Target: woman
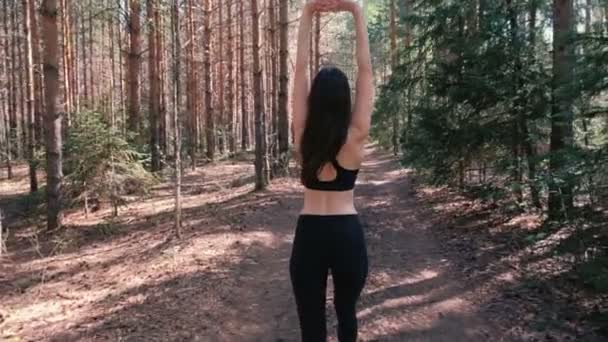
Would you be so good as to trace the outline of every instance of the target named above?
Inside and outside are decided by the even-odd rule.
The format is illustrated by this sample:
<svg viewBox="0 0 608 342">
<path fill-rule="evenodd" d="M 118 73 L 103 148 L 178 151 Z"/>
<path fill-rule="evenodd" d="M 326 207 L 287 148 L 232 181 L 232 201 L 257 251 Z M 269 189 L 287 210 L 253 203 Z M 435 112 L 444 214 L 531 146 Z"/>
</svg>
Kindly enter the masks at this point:
<svg viewBox="0 0 608 342">
<path fill-rule="evenodd" d="M 338 337 L 340 341 L 357 341 L 356 304 L 366 281 L 368 266 L 365 240 L 353 201 L 356 178 L 363 159 L 364 149 L 370 125 L 374 94 L 373 78 L 367 30 L 362 11 L 355 2 L 346 0 L 313 0 L 304 6 L 299 29 L 297 58 L 294 78 L 293 119 L 293 130 L 296 148 L 302 167 L 301 181 L 305 187 L 304 206 L 298 220 L 290 263 L 290 274 L 300 322 L 302 341 L 326 341 L 326 323 L 325 308 L 327 276 L 330 270 L 334 284 L 334 304 L 338 319 Z M 354 107 L 351 109 L 351 91 L 346 74 L 334 67 L 323 68 L 316 76 L 309 91 L 307 64 L 309 57 L 309 42 L 313 17 L 315 12 L 348 11 L 354 16 L 356 27 L 358 72 Z"/>
</svg>

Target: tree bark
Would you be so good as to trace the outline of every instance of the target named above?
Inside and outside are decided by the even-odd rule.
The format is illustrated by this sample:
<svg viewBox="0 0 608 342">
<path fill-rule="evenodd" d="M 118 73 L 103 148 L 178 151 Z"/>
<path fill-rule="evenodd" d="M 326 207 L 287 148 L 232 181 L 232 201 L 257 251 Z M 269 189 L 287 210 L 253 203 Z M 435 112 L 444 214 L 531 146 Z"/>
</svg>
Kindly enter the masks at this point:
<svg viewBox="0 0 608 342">
<path fill-rule="evenodd" d="M 39 34 L 38 31 L 39 29 L 37 17 L 37 12 L 35 8 L 35 1 L 28 1 L 29 11 L 31 14 L 30 22 L 31 26 L 32 44 L 32 49 L 34 68 L 34 98 L 36 99 L 34 108 L 35 124 L 35 136 L 37 144 L 41 143 L 43 138 L 42 127 L 42 112 L 43 108 L 42 103 L 43 96 L 42 85 L 42 72 L 40 56 Z"/>
<path fill-rule="evenodd" d="M 180 67 L 181 45 L 179 27 L 179 0 L 174 0 L 172 4 L 171 16 L 172 36 L 173 44 L 172 48 L 173 70 L 173 112 L 172 117 L 173 121 L 174 137 L 173 142 L 175 154 L 175 218 L 174 225 L 176 236 L 181 239 L 181 151 L 180 122 L 179 117 L 181 93 L 180 80 Z"/>
<path fill-rule="evenodd" d="M 211 77 L 211 63 L 210 46 L 211 34 L 210 17 L 211 13 L 210 8 L 210 0 L 204 0 L 204 33 L 205 31 L 204 54 L 205 102 L 206 116 L 206 156 L 212 162 L 215 158 L 215 150 L 216 146 L 215 141 L 215 125 L 212 104 Z"/>
<path fill-rule="evenodd" d="M 94 29 L 93 20 L 93 0 L 89 0 L 89 11 L 88 15 L 89 23 L 88 30 L 89 28 L 89 35 L 88 46 L 90 59 L 88 64 L 89 70 L 89 74 L 91 98 L 90 104 L 92 109 L 96 109 L 97 102 L 98 98 L 98 94 L 96 92 L 97 87 L 93 75 L 95 74 L 94 69 L 94 56 L 93 33 Z M 139 24 L 139 15 L 141 11 L 141 6 L 139 2 L 141 0 L 135 0 L 137 3 L 137 20 Z M 138 44 L 142 44 L 139 41 L 139 27 L 138 30 Z M 140 60 L 140 56 L 138 54 L 138 60 Z M 101 77 L 98 74 L 97 77 Z M 139 84 L 139 79 L 137 81 Z"/>
<path fill-rule="evenodd" d="M 288 5 L 287 1 L 279 1 L 280 42 L 279 53 L 279 79 L 278 108 L 278 134 L 279 156 L 279 173 L 282 175 L 287 175 L 289 160 L 289 125 L 288 102 L 288 87 L 289 81 L 288 60 L 289 56 L 288 49 L 289 26 Z"/>
<path fill-rule="evenodd" d="M 528 123 L 523 113 L 520 113 L 519 120 L 520 127 L 523 138 L 523 148 L 526 155 L 528 170 L 528 180 L 530 188 L 531 197 L 533 205 L 538 209 L 542 209 L 542 205 L 540 199 L 539 190 L 535 183 L 536 182 L 537 164 L 536 159 L 537 157 L 537 153 L 533 145 L 532 137 L 529 132 Z M 535 1 L 532 1 L 529 10 L 529 43 L 531 51 L 530 55 L 533 64 L 535 57 L 534 48 L 536 45 L 536 33 L 537 5 Z"/>
<path fill-rule="evenodd" d="M 240 48 L 240 68 L 241 82 L 240 86 L 241 90 L 241 149 L 246 151 L 249 147 L 249 120 L 247 108 L 248 98 L 246 90 L 245 92 L 247 78 L 245 72 L 245 39 L 244 28 L 245 24 L 244 5 L 244 1 L 239 1 L 239 10 Z"/>
<path fill-rule="evenodd" d="M 149 99 L 149 117 L 151 164 L 152 171 L 159 171 L 160 167 L 159 134 L 158 120 L 160 113 L 160 98 L 159 79 L 157 38 L 158 22 L 158 5 L 156 0 L 147 0 L 147 12 L 149 29 L 148 32 L 148 70 L 150 98 Z"/>
<path fill-rule="evenodd" d="M 141 10 L 139 0 L 129 0 L 129 24 L 130 46 L 127 75 L 128 83 L 128 129 L 133 132 L 139 134 L 140 130 L 141 118 L 140 120 L 139 93 L 140 54 L 140 20 L 139 16 Z"/>
<path fill-rule="evenodd" d="M 24 67 L 22 46 L 24 45 L 23 40 L 19 33 L 20 29 L 18 25 L 18 3 L 14 3 L 15 9 L 13 13 L 13 33 L 17 39 L 17 55 L 18 69 L 16 72 L 18 76 L 19 106 L 19 128 L 21 152 L 18 156 L 27 158 L 27 140 L 26 105 L 26 99 L 25 92 L 26 88 L 24 80 L 24 73 L 27 74 L 27 69 Z"/>
<path fill-rule="evenodd" d="M 16 3 L 13 3 L 11 7 L 10 18 L 11 39 L 10 50 L 11 53 L 10 58 L 10 82 L 11 86 L 10 93 L 11 101 L 12 105 L 10 113 L 11 117 L 11 121 L 10 126 L 14 145 L 16 149 L 15 152 L 17 158 L 21 158 L 23 154 L 22 153 L 21 134 L 19 110 L 20 103 L 18 100 L 18 83 L 16 75 L 19 73 L 17 67 L 17 54 L 16 52 L 18 44 L 16 35 L 17 31 L 15 15 L 16 11 Z"/>
<path fill-rule="evenodd" d="M 187 0 L 187 27 L 188 37 L 187 52 L 188 60 L 187 68 L 188 72 L 187 76 L 186 99 L 186 108 L 188 119 L 188 134 L 187 139 L 191 165 L 193 172 L 196 168 L 196 127 L 197 123 L 196 100 L 196 96 L 195 91 L 196 83 L 194 61 L 195 56 L 194 47 L 194 32 L 193 9 L 194 5 L 192 0 Z"/>
<path fill-rule="evenodd" d="M 36 106 L 35 89 L 34 63 L 33 52 L 34 48 L 32 36 L 33 27 L 32 26 L 32 14 L 29 3 L 34 0 L 22 0 L 24 14 L 24 34 L 26 38 L 26 57 L 27 85 L 26 89 L 27 99 L 26 104 L 28 148 L 29 169 L 30 187 L 30 192 L 36 192 L 38 189 L 38 185 L 36 172 L 35 151 L 35 110 Z"/>
<path fill-rule="evenodd" d="M 59 228 L 61 224 L 62 191 L 62 143 L 61 116 L 56 112 L 57 98 L 57 89 L 59 88 L 58 43 L 58 36 L 57 17 L 58 11 L 57 4 L 57 0 L 43 0 L 41 9 L 42 21 L 41 19 L 44 47 L 44 75 L 45 97 L 45 107 L 46 111 L 44 119 L 47 162 L 46 168 L 47 176 L 47 229 L 51 230 Z"/>
<path fill-rule="evenodd" d="M 549 187 L 549 215 L 550 219 L 566 218 L 573 208 L 573 184 L 567 168 L 567 161 L 564 155 L 573 145 L 573 77 L 574 57 L 573 34 L 574 30 L 573 9 L 573 0 L 554 0 L 553 5 L 554 24 L 553 57 L 553 92 L 550 149 L 551 153 L 549 167 L 554 178 Z M 556 180 L 560 181 L 559 185 Z"/>
<path fill-rule="evenodd" d="M 228 79 L 227 84 L 228 89 L 226 98 L 228 103 L 227 114 L 227 119 L 228 125 L 227 129 L 228 137 L 229 151 L 233 153 L 236 151 L 236 140 L 234 128 L 235 126 L 235 112 L 234 84 L 235 86 L 234 77 L 234 60 L 233 41 L 232 0 L 226 0 L 226 13 L 227 19 L 226 24 L 226 28 L 228 36 L 227 40 L 228 44 L 227 55 Z"/>
<path fill-rule="evenodd" d="M 255 189 L 259 191 L 265 189 L 268 184 L 268 158 L 266 144 L 266 138 L 264 114 L 264 105 L 262 74 L 262 69 L 260 63 L 259 20 L 258 5 L 257 0 L 251 0 L 252 32 L 253 78 L 255 126 Z"/>
<path fill-rule="evenodd" d="M 13 154 L 12 145 L 13 140 L 12 127 L 12 92 L 11 77 L 8 75 L 12 72 L 10 68 L 9 48 L 10 44 L 8 26 L 8 5 L 7 7 L 8 0 L 3 0 L 3 26 L 4 38 L 3 42 L 4 48 L 4 63 L 3 67 L 6 84 L 5 100 L 4 113 L 5 117 L 6 145 L 6 164 L 8 175 L 8 179 L 12 179 L 13 176 L 12 171 L 12 152 Z"/>
<path fill-rule="evenodd" d="M 396 11 L 395 0 L 391 0 L 390 7 L 390 36 L 391 62 L 392 72 L 394 72 L 396 68 L 398 63 L 397 46 Z M 397 110 L 393 113 L 392 122 L 392 136 L 393 152 L 395 156 L 399 154 L 399 120 Z"/>
<path fill-rule="evenodd" d="M 64 111 L 66 114 L 67 126 L 70 127 L 71 113 L 73 112 L 71 84 L 71 72 L 70 65 L 71 67 L 70 58 L 70 34 L 71 36 L 69 21 L 70 23 L 70 15 L 66 0 L 61 0 L 60 7 L 61 5 L 62 19 L 62 51 L 63 79 L 64 101 Z"/>
<path fill-rule="evenodd" d="M 224 95 L 224 90 L 225 86 L 224 81 L 224 46 L 223 33 L 224 29 L 223 24 L 223 0 L 216 0 L 218 8 L 218 32 L 217 30 L 218 38 L 217 42 L 218 48 L 217 62 L 218 70 L 218 81 L 217 85 L 218 95 L 218 110 L 217 114 L 219 130 L 218 145 L 220 153 L 224 155 L 226 148 L 226 136 L 225 132 L 226 126 L 224 102 L 225 102 Z M 224 0 L 228 2 L 232 0 Z"/>
</svg>

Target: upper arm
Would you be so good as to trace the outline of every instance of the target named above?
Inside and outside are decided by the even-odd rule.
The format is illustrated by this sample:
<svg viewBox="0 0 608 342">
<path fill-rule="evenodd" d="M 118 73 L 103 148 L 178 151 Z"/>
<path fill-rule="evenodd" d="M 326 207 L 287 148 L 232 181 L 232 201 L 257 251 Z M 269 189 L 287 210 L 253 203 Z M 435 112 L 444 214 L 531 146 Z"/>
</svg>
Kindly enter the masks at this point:
<svg viewBox="0 0 608 342">
<path fill-rule="evenodd" d="M 301 137 L 304 129 L 308 107 L 307 99 L 308 97 L 308 81 L 306 72 L 307 72 L 306 68 L 300 69 L 296 68 L 294 76 L 294 80 L 292 104 L 293 121 L 292 124 L 292 134 L 294 135 L 294 139 L 296 150 L 299 150 Z"/>
<path fill-rule="evenodd" d="M 371 117 L 374 103 L 375 91 L 373 81 L 373 74 L 371 70 L 363 69 L 359 71 L 357 78 L 356 93 L 351 130 L 354 136 L 355 140 L 362 141 L 367 138 L 371 125 Z"/>
</svg>

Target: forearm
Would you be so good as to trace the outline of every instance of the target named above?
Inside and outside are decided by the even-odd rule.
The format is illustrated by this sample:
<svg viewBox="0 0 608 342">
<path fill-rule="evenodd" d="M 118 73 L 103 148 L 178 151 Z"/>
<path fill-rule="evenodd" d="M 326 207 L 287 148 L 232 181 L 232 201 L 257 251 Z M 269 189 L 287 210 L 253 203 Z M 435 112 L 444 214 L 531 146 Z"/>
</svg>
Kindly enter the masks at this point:
<svg viewBox="0 0 608 342">
<path fill-rule="evenodd" d="M 296 71 L 305 71 L 308 65 L 308 61 L 310 52 L 309 49 L 309 42 L 311 38 L 312 23 L 313 19 L 313 14 L 311 9 L 305 4 L 301 15 L 298 34 L 297 48 L 296 61 Z"/>
<path fill-rule="evenodd" d="M 292 129 L 296 142 L 297 146 L 299 137 L 306 121 L 306 104 L 309 87 L 308 61 L 309 57 L 309 43 L 311 36 L 313 14 L 310 5 L 305 4 L 301 15 L 298 35 L 296 59 L 296 66 L 294 72 L 292 114 L 293 116 Z"/>
<path fill-rule="evenodd" d="M 363 12 L 360 7 L 357 5 L 353 7 L 352 13 L 354 18 L 356 30 L 356 57 L 359 71 L 372 71 L 372 66 L 371 59 L 368 33 L 366 20 Z"/>
</svg>

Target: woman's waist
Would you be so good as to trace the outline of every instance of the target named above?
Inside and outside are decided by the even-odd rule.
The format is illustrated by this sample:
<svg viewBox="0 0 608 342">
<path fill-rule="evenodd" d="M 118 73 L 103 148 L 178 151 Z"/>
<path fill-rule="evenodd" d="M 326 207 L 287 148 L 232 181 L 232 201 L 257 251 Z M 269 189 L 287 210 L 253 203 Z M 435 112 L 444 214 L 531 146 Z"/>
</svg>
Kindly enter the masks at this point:
<svg viewBox="0 0 608 342">
<path fill-rule="evenodd" d="M 356 215 L 357 213 L 354 203 L 354 190 L 336 192 L 312 190 L 307 189 L 304 194 L 304 205 L 300 214 L 319 215 Z"/>
</svg>

